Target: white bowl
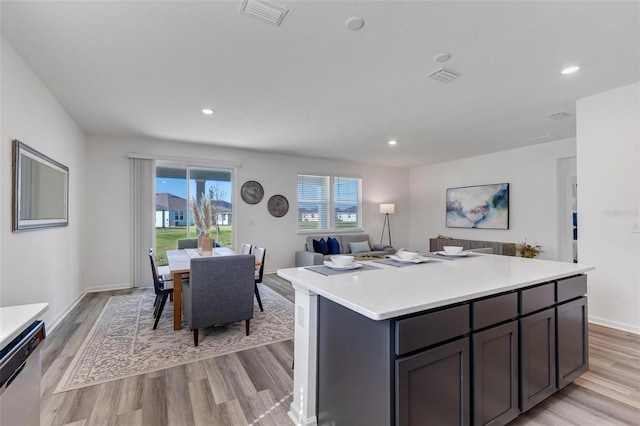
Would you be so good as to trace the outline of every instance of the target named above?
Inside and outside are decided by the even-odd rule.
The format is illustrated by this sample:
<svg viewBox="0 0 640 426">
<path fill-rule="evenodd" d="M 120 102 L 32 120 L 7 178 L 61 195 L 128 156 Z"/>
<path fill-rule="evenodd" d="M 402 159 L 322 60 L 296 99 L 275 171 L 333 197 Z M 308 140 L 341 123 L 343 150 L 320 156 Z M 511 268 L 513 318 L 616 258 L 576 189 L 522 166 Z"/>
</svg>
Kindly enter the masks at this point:
<svg viewBox="0 0 640 426">
<path fill-rule="evenodd" d="M 346 255 L 334 255 L 330 257 L 333 264 L 339 267 L 345 267 L 350 265 L 353 264 L 354 258 L 354 256 Z"/>
<path fill-rule="evenodd" d="M 456 254 L 460 253 L 463 249 L 463 247 L 459 246 L 443 246 L 444 251 L 448 254 Z"/>
<path fill-rule="evenodd" d="M 399 250 L 396 254 L 400 259 L 405 260 L 412 260 L 416 259 L 419 255 L 419 253 L 410 251 L 403 250 Z"/>
</svg>

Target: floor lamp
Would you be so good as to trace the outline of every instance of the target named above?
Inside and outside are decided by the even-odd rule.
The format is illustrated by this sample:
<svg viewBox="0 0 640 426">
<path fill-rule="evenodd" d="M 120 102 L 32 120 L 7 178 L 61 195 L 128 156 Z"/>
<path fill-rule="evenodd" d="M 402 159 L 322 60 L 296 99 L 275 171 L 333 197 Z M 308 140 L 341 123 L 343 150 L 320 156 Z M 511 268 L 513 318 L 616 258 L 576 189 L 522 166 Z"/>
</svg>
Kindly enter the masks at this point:
<svg viewBox="0 0 640 426">
<path fill-rule="evenodd" d="M 381 245 L 384 235 L 385 227 L 387 227 L 388 231 L 389 242 L 389 246 L 393 246 L 392 245 L 389 214 L 395 214 L 395 204 L 380 204 L 380 213 L 385 215 L 385 217 L 381 237 L 380 243 Z"/>
</svg>

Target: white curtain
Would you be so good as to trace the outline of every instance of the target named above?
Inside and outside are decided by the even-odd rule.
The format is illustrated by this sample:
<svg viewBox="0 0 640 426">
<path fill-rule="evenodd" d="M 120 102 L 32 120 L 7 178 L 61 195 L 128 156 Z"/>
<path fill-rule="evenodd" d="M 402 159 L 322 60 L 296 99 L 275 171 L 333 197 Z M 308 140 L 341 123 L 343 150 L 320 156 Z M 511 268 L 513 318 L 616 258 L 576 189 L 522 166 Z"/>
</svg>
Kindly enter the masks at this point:
<svg viewBox="0 0 640 426">
<path fill-rule="evenodd" d="M 131 202 L 133 223 L 132 254 L 132 281 L 133 287 L 153 285 L 148 254 L 150 248 L 154 246 L 155 232 L 155 160 L 136 158 L 131 158 L 131 190 L 132 198 Z"/>
</svg>

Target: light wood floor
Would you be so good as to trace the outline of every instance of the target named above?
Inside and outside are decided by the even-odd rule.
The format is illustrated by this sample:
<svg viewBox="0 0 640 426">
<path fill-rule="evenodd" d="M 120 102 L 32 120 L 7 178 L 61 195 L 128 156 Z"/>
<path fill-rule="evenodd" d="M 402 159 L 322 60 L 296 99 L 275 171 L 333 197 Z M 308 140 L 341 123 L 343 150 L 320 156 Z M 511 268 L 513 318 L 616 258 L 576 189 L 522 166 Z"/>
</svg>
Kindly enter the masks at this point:
<svg viewBox="0 0 640 426">
<path fill-rule="evenodd" d="M 590 369 L 572 383 L 537 406 L 515 419 L 510 425 L 550 425 L 557 426 L 570 425 L 591 426 L 640 425 L 640 336 L 622 331 L 589 323 L 589 355 Z"/>
<path fill-rule="evenodd" d="M 53 395 L 53 391 L 111 295 L 149 290 L 132 289 L 88 294 L 47 338 L 43 346 L 42 359 L 43 375 L 42 382 L 41 425 L 174 425 L 178 426 L 199 425 L 261 425 L 288 426 L 292 424 L 286 415 L 291 401 L 293 341 L 288 341 L 196 362 L 186 365 Z M 640 425 L 640 336 L 596 325 L 590 325 L 590 371 L 563 390 L 515 420 L 511 425 L 579 425 L 583 426 Z M 263 283 L 293 302 L 294 294 L 290 284 L 274 275 L 266 275 Z"/>
</svg>

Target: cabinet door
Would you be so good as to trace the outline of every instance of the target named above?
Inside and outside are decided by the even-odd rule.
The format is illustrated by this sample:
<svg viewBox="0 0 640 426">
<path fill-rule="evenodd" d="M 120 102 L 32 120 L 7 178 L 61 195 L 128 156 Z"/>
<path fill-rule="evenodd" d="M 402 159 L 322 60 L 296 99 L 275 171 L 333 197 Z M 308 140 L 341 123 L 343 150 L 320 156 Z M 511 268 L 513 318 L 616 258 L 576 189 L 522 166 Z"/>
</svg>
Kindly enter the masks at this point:
<svg viewBox="0 0 640 426">
<path fill-rule="evenodd" d="M 450 425 L 470 425 L 469 411 L 470 407 L 469 350 L 469 338 L 464 338 L 396 361 L 396 399 L 395 403 L 396 413 L 396 425 L 401 426 Z"/>
<path fill-rule="evenodd" d="M 583 373 L 588 370 L 588 333 L 587 324 L 588 320 L 587 309 L 587 297 L 582 298 L 566 303 L 557 306 L 557 347 L 558 359 L 557 384 L 559 390 L 570 383 Z"/>
<path fill-rule="evenodd" d="M 552 394 L 556 391 L 556 363 L 555 330 L 555 308 L 551 308 L 520 319 L 520 339 L 521 351 L 520 380 L 521 386 L 520 407 L 523 413 Z"/>
<path fill-rule="evenodd" d="M 473 352 L 472 370 L 473 378 L 473 407 L 474 425 L 498 424 L 503 425 L 517 417 L 520 413 L 518 399 L 519 380 L 518 355 L 518 321 L 513 321 L 503 325 L 491 328 L 472 336 Z"/>
</svg>

